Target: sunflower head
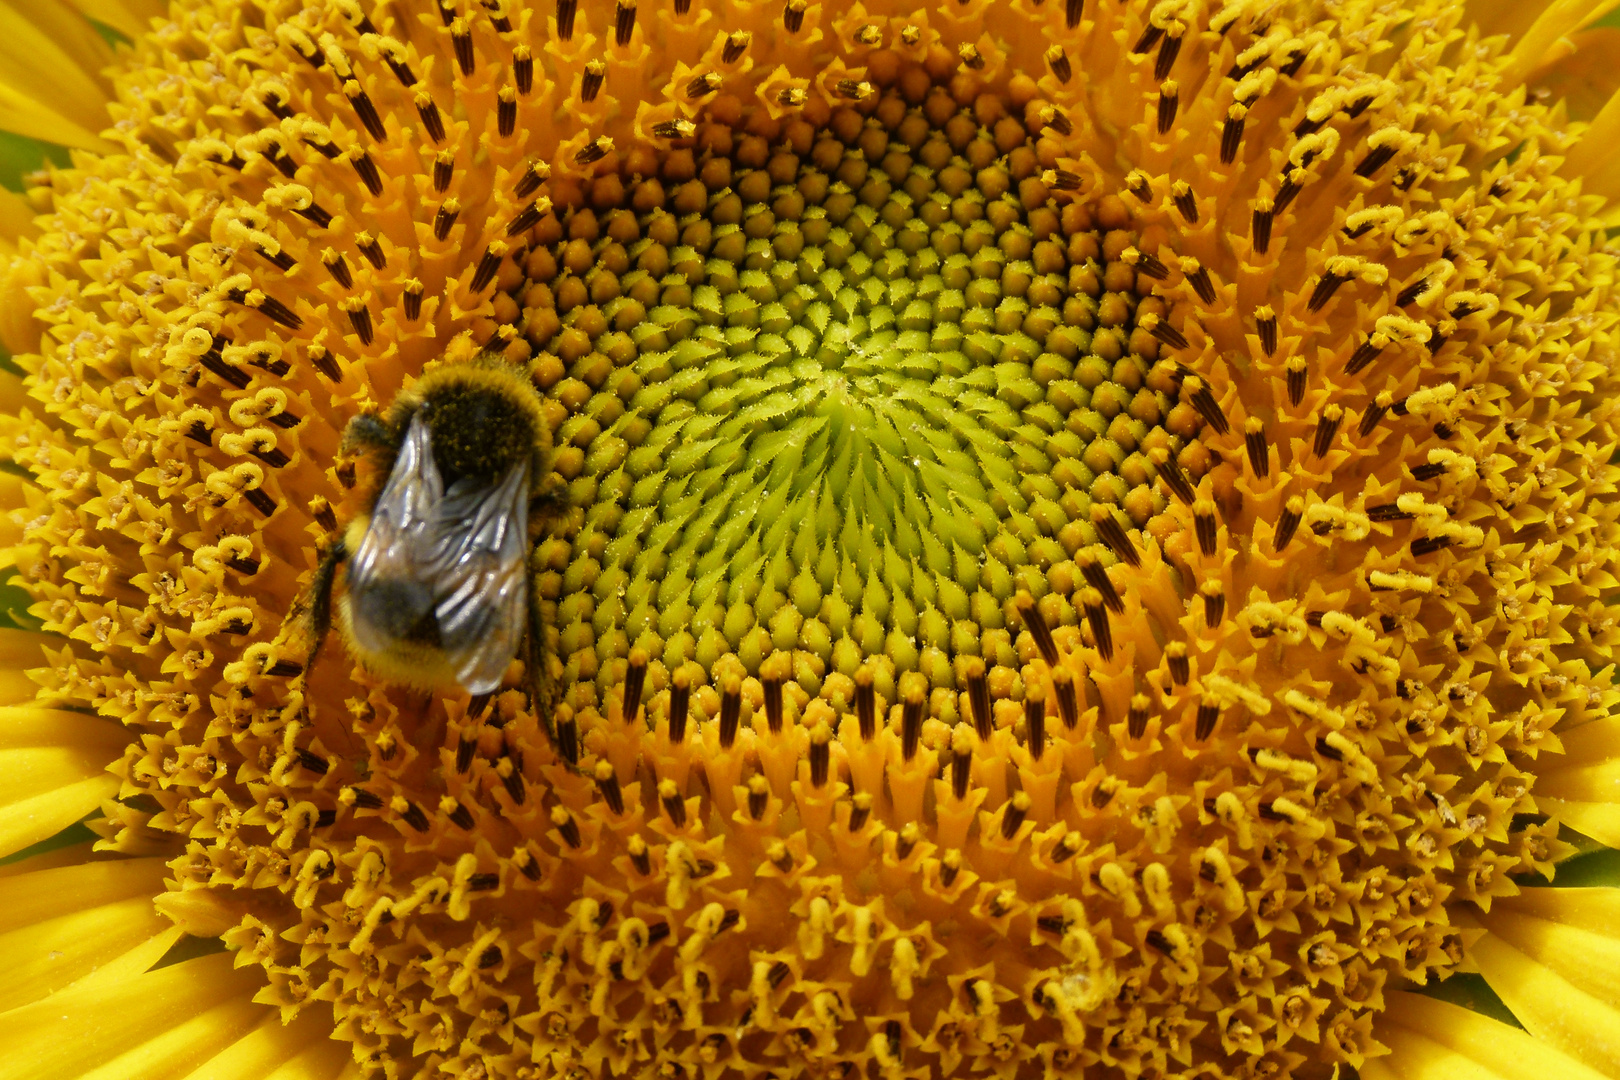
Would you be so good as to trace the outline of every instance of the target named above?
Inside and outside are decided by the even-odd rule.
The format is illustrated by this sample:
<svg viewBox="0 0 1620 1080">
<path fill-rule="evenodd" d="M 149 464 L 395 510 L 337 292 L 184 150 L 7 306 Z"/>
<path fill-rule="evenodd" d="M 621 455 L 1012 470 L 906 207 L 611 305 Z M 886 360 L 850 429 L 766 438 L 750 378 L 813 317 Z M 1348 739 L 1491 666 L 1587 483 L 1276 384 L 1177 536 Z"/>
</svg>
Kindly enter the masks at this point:
<svg viewBox="0 0 1620 1080">
<path fill-rule="evenodd" d="M 1324 1079 L 1400 1057 L 1412 1038 L 1382 1014 L 1429 1015 L 1405 990 L 1486 963 L 1529 909 L 1514 879 L 1554 872 L 1561 821 L 1612 842 L 1620 831 L 1584 760 L 1613 753 L 1614 259 L 1597 200 L 1581 190 L 1594 144 L 1536 84 L 1572 14 L 1490 38 L 1455 4 L 954 3 L 922 12 L 806 3 L 277 2 L 178 1 L 113 63 L 113 125 L 28 193 L 39 222 L 8 265 L 8 339 L 26 376 L 4 383 L 8 553 L 51 640 L 33 672 L 41 700 L 117 779 L 98 847 L 162 860 L 161 914 L 263 973 L 256 999 L 342 1040 L 365 1076 L 1096 1076 Z M 343 433 L 355 415 L 402 416 L 472 373 L 513 390 L 523 408 L 435 423 L 433 457 L 471 476 L 497 445 L 532 454 L 546 498 L 512 577 L 524 645 L 495 693 L 420 692 L 425 678 L 331 646 L 316 667 L 305 613 L 356 579 L 322 554 L 369 528 L 382 479 Z"/>
</svg>

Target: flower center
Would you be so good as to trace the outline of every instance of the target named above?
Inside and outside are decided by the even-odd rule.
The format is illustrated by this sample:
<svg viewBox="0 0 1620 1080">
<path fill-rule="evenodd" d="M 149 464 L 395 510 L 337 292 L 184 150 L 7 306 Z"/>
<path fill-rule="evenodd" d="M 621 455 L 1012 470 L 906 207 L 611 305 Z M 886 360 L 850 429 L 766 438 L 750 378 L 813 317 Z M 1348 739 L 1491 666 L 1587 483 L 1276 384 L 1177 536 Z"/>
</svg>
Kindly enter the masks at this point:
<svg viewBox="0 0 1620 1080">
<path fill-rule="evenodd" d="M 617 204 L 565 186 L 553 201 L 552 244 L 529 256 L 530 302 L 555 301 L 539 317 L 537 370 L 580 381 L 580 405 L 559 431 L 559 463 L 588 522 L 565 555 L 589 593 L 560 593 L 571 682 L 593 666 L 605 698 L 612 662 L 637 646 L 673 668 L 736 653 L 751 674 L 772 648 L 813 656 L 812 694 L 828 666 L 851 676 L 863 656 L 886 658 L 884 682 L 913 669 L 950 684 L 947 654 L 1000 656 L 1010 602 L 1020 588 L 1039 600 L 1055 590 L 1049 573 L 1085 546 L 1102 547 L 1091 516 L 1094 502 L 1141 528 L 1166 505 L 1150 454 L 1172 455 L 1199 476 L 1208 457 L 1195 438 L 1204 420 L 1179 401 L 1180 372 L 1158 358 L 1160 341 L 1140 325 L 1165 316 L 1120 199 L 1053 202 L 1053 189 L 1075 181 L 1041 164 L 1035 134 L 992 95 L 963 110 L 941 86 L 905 98 L 892 90 L 865 113 L 846 107 L 819 130 L 801 123 L 773 143 L 713 119 L 694 130 L 698 152 L 677 151 L 653 180 L 630 177 Z M 632 415 L 606 436 L 591 415 Z M 1078 621 L 1062 588 L 1057 619 Z"/>
</svg>

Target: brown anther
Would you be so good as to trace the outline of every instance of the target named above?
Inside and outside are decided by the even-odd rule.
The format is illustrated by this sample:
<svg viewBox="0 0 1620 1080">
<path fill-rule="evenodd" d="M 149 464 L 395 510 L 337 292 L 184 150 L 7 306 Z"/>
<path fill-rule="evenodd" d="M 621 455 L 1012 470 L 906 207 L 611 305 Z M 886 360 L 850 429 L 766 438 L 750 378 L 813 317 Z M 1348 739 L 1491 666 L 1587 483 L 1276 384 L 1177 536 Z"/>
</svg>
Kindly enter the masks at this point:
<svg viewBox="0 0 1620 1080">
<path fill-rule="evenodd" d="M 1164 33 L 1163 27 L 1155 25 L 1150 21 L 1144 28 L 1132 49 L 1132 53 L 1138 55 L 1147 53 L 1158 43 Z"/>
<path fill-rule="evenodd" d="M 1173 685 L 1185 685 L 1190 679 L 1190 663 L 1187 646 L 1184 642 L 1174 641 L 1165 644 L 1164 653 Z"/>
<path fill-rule="evenodd" d="M 334 249 L 328 248 L 321 253 L 321 259 L 324 266 L 341 287 L 348 289 L 352 287 L 353 281 L 350 269 L 342 254 Z"/>
<path fill-rule="evenodd" d="M 1240 103 L 1233 103 L 1223 124 L 1220 151 L 1220 159 L 1223 164 L 1231 164 L 1235 161 L 1242 139 L 1248 107 Z"/>
<path fill-rule="evenodd" d="M 503 86 L 497 93 L 497 132 L 499 137 L 508 138 L 514 133 L 517 119 L 517 89 L 511 86 Z"/>
<path fill-rule="evenodd" d="M 1307 378 L 1307 366 L 1303 356 L 1297 353 L 1289 357 L 1285 369 L 1285 379 L 1287 396 L 1291 405 L 1298 406 L 1303 399 Z"/>
<path fill-rule="evenodd" d="M 526 199 L 531 195 L 546 181 L 550 178 L 551 169 L 547 163 L 539 159 L 535 159 L 530 161 L 520 176 L 514 188 L 514 194 L 517 199 Z"/>
<path fill-rule="evenodd" d="M 1174 455 L 1166 447 L 1154 447 L 1149 453 L 1149 459 L 1154 466 L 1158 477 L 1170 493 L 1184 505 L 1191 505 L 1196 497 L 1192 484 Z"/>
<path fill-rule="evenodd" d="M 1025 791 L 1018 791 L 1004 804 L 1000 832 L 1003 840 L 1011 840 L 1016 836 L 1026 817 L 1031 806 L 1030 796 Z"/>
<path fill-rule="evenodd" d="M 1075 832 L 1068 832 L 1054 843 L 1048 857 L 1049 862 L 1054 866 L 1062 864 L 1075 856 L 1080 850 L 1083 844 L 1082 836 Z"/>
<path fill-rule="evenodd" d="M 1177 180 L 1171 186 L 1171 200 L 1188 224 L 1194 224 L 1200 219 L 1195 194 L 1187 181 Z M 1196 271 L 1189 271 L 1188 275 L 1200 297 L 1207 303 L 1213 303 L 1215 296 L 1213 286 L 1208 284 L 1209 280 L 1207 271 L 1200 266 Z M 1205 285 L 1201 288 L 1194 278 L 1195 274 L 1202 277 Z M 1209 290 L 1206 297 L 1205 288 Z"/>
<path fill-rule="evenodd" d="M 1251 416 L 1245 420 L 1245 448 L 1251 470 L 1257 478 L 1266 478 L 1269 474 L 1269 444 L 1266 436 L 1264 423 L 1259 417 Z"/>
<path fill-rule="evenodd" d="M 615 12 L 615 42 L 617 46 L 624 47 L 629 45 L 635 28 L 637 11 L 636 0 L 618 0 Z"/>
<path fill-rule="evenodd" d="M 1273 541 L 1273 551 L 1279 553 L 1286 548 L 1296 531 L 1302 519 L 1304 508 L 1304 499 L 1296 494 L 1288 500 L 1279 518 Z"/>
<path fill-rule="evenodd" d="M 1100 502 L 1092 503 L 1090 514 L 1094 528 L 1101 539 L 1113 550 L 1117 557 L 1134 568 L 1141 566 L 1141 557 L 1134 544 L 1110 505 Z"/>
<path fill-rule="evenodd" d="M 970 783 L 973 745 L 975 740 L 969 734 L 967 726 L 959 724 L 953 729 L 950 746 L 952 751 L 951 764 L 951 779 L 953 796 L 959 801 L 967 797 Z"/>
<path fill-rule="evenodd" d="M 557 0 L 556 19 L 558 38 L 562 41 L 567 42 L 571 40 L 574 29 L 578 0 Z"/>
<path fill-rule="evenodd" d="M 1138 319 L 1138 326 L 1146 331 L 1163 344 L 1174 349 L 1184 349 L 1189 347 L 1188 339 L 1164 318 L 1154 313 L 1149 313 Z M 1161 263 L 1158 268 L 1163 269 Z"/>
<path fill-rule="evenodd" d="M 577 722 L 571 710 L 564 706 L 559 706 L 555 721 L 556 746 L 560 757 L 571 765 L 578 765 L 580 753 L 580 743 Z"/>
<path fill-rule="evenodd" d="M 606 136 L 599 136 L 576 152 L 573 157 L 574 164 L 583 166 L 592 164 L 607 157 L 614 150 L 614 143 L 612 139 Z"/>
<path fill-rule="evenodd" d="M 1067 668 L 1059 667 L 1053 673 L 1053 692 L 1057 700 L 1059 716 L 1067 730 L 1074 730 L 1078 722 L 1078 704 L 1074 676 Z"/>
<path fill-rule="evenodd" d="M 412 278 L 407 280 L 404 284 L 402 299 L 404 314 L 407 322 L 413 322 L 420 318 L 424 288 L 421 280 Z"/>
<path fill-rule="evenodd" d="M 800 87 L 788 87 L 779 91 L 776 97 L 777 103 L 783 107 L 796 108 L 804 106 L 808 100 L 808 92 Z"/>
<path fill-rule="evenodd" d="M 1359 345 L 1345 365 L 1344 371 L 1346 375 L 1354 375 L 1369 365 L 1380 356 L 1384 348 L 1380 341 L 1388 341 L 1381 334 L 1375 333 Z"/>
<path fill-rule="evenodd" d="M 1324 271 L 1313 290 L 1307 304 L 1308 311 L 1315 313 L 1322 309 L 1332 298 L 1339 287 L 1351 279 L 1350 275 L 1342 275 Z"/>
<path fill-rule="evenodd" d="M 1271 198 L 1262 196 L 1254 201 L 1252 212 L 1251 239 L 1252 246 L 1257 253 L 1264 254 L 1268 251 L 1272 228 L 1274 211 L 1274 204 Z"/>
<path fill-rule="evenodd" d="M 783 874 L 790 873 L 794 865 L 794 859 L 786 844 L 779 839 L 771 841 L 765 852 L 767 860 L 771 863 Z"/>
<path fill-rule="evenodd" d="M 723 683 L 719 719 L 719 742 L 722 749 L 730 749 L 735 742 L 739 727 L 741 711 L 741 682 L 736 674 L 728 674 Z"/>
<path fill-rule="evenodd" d="M 625 807 L 621 788 L 613 766 L 607 760 L 599 760 L 594 771 L 595 779 L 598 789 L 609 808 L 615 814 L 623 814 Z"/>
<path fill-rule="evenodd" d="M 1217 509 L 1215 503 L 1208 499 L 1200 499 L 1193 505 L 1195 532 L 1201 553 L 1206 557 L 1212 557 L 1216 554 L 1218 543 L 1218 530 Z"/>
<path fill-rule="evenodd" d="M 1095 554 L 1087 549 L 1076 553 L 1074 561 L 1089 584 L 1100 592 L 1108 609 L 1116 613 L 1123 613 L 1125 609 L 1122 598 L 1116 589 L 1105 568 Z"/>
<path fill-rule="evenodd" d="M 353 330 L 364 346 L 369 346 L 373 340 L 373 327 L 370 313 L 363 299 L 356 297 L 346 301 L 341 305 L 347 313 Z"/>
<path fill-rule="evenodd" d="M 685 89 L 687 98 L 693 100 L 700 99 L 717 91 L 723 82 L 719 74 L 712 72 L 708 72 L 689 81 Z"/>
<path fill-rule="evenodd" d="M 414 100 L 422 124 L 430 139 L 435 143 L 442 143 L 447 138 L 441 115 L 432 97 L 425 90 L 417 93 Z"/>
<path fill-rule="evenodd" d="M 926 704 L 926 692 L 916 681 L 912 681 L 902 692 L 902 752 L 904 761 L 909 762 L 914 758 L 919 747 Z"/>
<path fill-rule="evenodd" d="M 1195 740 L 1202 742 L 1210 738 L 1218 723 L 1220 711 L 1219 703 L 1213 698 L 1207 696 L 1201 699 L 1197 709 L 1195 723 Z"/>
<path fill-rule="evenodd" d="M 873 23 L 867 23 L 860 27 L 854 35 L 854 43 L 869 47 L 873 47 L 881 45 L 883 38 L 881 26 Z"/>
<path fill-rule="evenodd" d="M 763 816 L 767 807 L 770 790 L 768 782 L 763 776 L 757 774 L 749 778 L 746 785 L 748 791 L 747 802 L 749 816 L 754 820 L 760 820 Z"/>
<path fill-rule="evenodd" d="M 1361 416 L 1358 427 L 1358 435 L 1363 438 L 1368 437 L 1387 412 L 1391 409 L 1393 401 L 1392 394 L 1388 391 L 1382 391 L 1366 409 Z"/>
<path fill-rule="evenodd" d="M 1043 755 L 1047 744 L 1046 719 L 1046 690 L 1041 684 L 1026 687 L 1024 705 L 1026 740 L 1032 758 L 1038 762 Z"/>
<path fill-rule="evenodd" d="M 982 70 L 985 66 L 985 59 L 974 44 L 970 42 L 964 42 L 958 48 L 958 57 L 962 66 L 971 70 Z"/>
<path fill-rule="evenodd" d="M 1152 202 L 1153 194 L 1151 179 L 1147 173 L 1139 169 L 1134 169 L 1124 178 L 1124 186 L 1135 198 L 1144 203 Z M 1128 264 L 1134 266 L 1136 256 L 1122 254 Z M 1136 251 L 1135 247 L 1126 249 L 1132 252 Z"/>
<path fill-rule="evenodd" d="M 1217 298 L 1217 293 L 1213 282 L 1206 268 L 1193 259 L 1183 260 L 1185 277 L 1187 281 L 1201 301 L 1207 304 L 1213 304 Z M 1188 260 L 1194 264 L 1192 270 L 1185 270 L 1185 264 Z M 1188 220 L 1196 222 L 1196 213 Z"/>
<path fill-rule="evenodd" d="M 528 850 L 521 848 L 514 851 L 510 859 L 524 877 L 530 881 L 538 881 L 541 876 L 540 866 Z"/>
<path fill-rule="evenodd" d="M 666 778 L 658 782 L 657 791 L 661 804 L 670 820 L 677 828 L 684 827 L 687 819 L 685 802 L 679 789 L 673 779 Z"/>
<path fill-rule="evenodd" d="M 1127 717 L 1127 732 L 1130 738 L 1139 739 L 1144 736 L 1150 715 L 1151 700 L 1147 695 L 1138 693 L 1130 699 Z"/>
<path fill-rule="evenodd" d="M 970 714 L 980 741 L 989 741 L 994 728 L 991 698 L 985 663 L 980 657 L 969 656 L 963 659 L 961 668 L 967 688 Z"/>
<path fill-rule="evenodd" d="M 921 831 L 916 822 L 908 822 L 901 829 L 896 837 L 895 850 L 895 858 L 897 862 L 903 862 L 912 854 L 921 838 Z"/>
<path fill-rule="evenodd" d="M 510 237 L 515 236 L 530 229 L 551 211 L 551 200 L 544 196 L 530 202 L 507 223 L 506 235 Z"/>
<path fill-rule="evenodd" d="M 1113 653 L 1113 645 L 1108 610 L 1099 591 L 1093 587 L 1088 586 L 1080 590 L 1078 599 L 1092 633 L 1094 644 L 1100 656 L 1105 660 L 1111 660 Z"/>
<path fill-rule="evenodd" d="M 306 353 L 308 359 L 322 375 L 334 383 L 342 381 L 342 372 L 338 365 L 336 359 L 321 345 L 311 345 Z M 343 479 L 343 466 L 339 465 L 339 480 Z"/>
<path fill-rule="evenodd" d="M 599 94 L 604 84 L 607 69 L 605 63 L 599 60 L 591 60 L 585 66 L 581 75 L 580 100 L 585 103 L 593 102 Z"/>
<path fill-rule="evenodd" d="M 829 778 L 830 768 L 830 745 L 832 738 L 831 728 L 823 721 L 817 724 L 810 734 L 809 756 L 811 785 L 818 789 L 825 786 Z"/>
<path fill-rule="evenodd" d="M 678 745 L 684 741 L 689 707 L 691 686 L 690 677 L 683 669 L 671 676 L 670 701 L 667 723 L 667 732 L 670 743 Z"/>
<path fill-rule="evenodd" d="M 1060 169 L 1047 169 L 1042 174 L 1042 182 L 1051 189 L 1062 191 L 1077 191 L 1081 186 L 1081 179 L 1079 175 L 1071 171 Z"/>
<path fill-rule="evenodd" d="M 657 123 L 652 126 L 651 131 L 654 136 L 671 140 L 686 139 L 694 137 L 696 133 L 696 125 L 682 117 L 672 120 Z"/>
<path fill-rule="evenodd" d="M 868 820 L 875 801 L 873 795 L 869 792 L 861 792 L 853 795 L 851 812 L 848 821 L 848 830 L 853 833 L 861 831 L 865 826 Z"/>
<path fill-rule="evenodd" d="M 870 742 L 876 735 L 876 704 L 873 671 L 869 665 L 862 665 L 856 672 L 854 677 L 855 689 L 855 706 L 859 729 L 863 742 Z"/>
<path fill-rule="evenodd" d="M 426 832 L 430 826 L 427 816 L 417 804 L 408 800 L 401 796 L 395 796 L 390 804 L 391 809 L 408 825 L 416 832 Z"/>
<path fill-rule="evenodd" d="M 1207 627 L 1212 629 L 1218 626 L 1224 617 L 1225 607 L 1224 588 L 1219 580 L 1209 580 L 1201 586 L 1199 591 L 1203 598 L 1205 621 Z"/>
<path fill-rule="evenodd" d="M 1073 72 L 1069 59 L 1060 45 L 1052 45 L 1046 50 L 1044 57 L 1054 77 L 1062 84 L 1066 84 L 1071 80 Z"/>
<path fill-rule="evenodd" d="M 1319 418 L 1314 438 L 1312 452 L 1314 456 L 1319 458 L 1325 456 L 1332 444 L 1343 418 L 1344 411 L 1340 405 L 1335 403 L 1327 406 Z"/>
<path fill-rule="evenodd" d="M 351 151 L 350 158 L 351 165 L 370 194 L 378 197 L 384 191 L 380 174 L 368 152 L 362 149 L 357 148 Z"/>
<path fill-rule="evenodd" d="M 453 196 L 443 202 L 436 212 L 433 224 L 433 232 L 436 239 L 442 241 L 446 239 L 454 225 L 459 214 L 461 205 L 459 200 Z"/>
<path fill-rule="evenodd" d="M 1168 280 L 1169 271 L 1162 261 L 1152 254 L 1140 250 L 1134 247 L 1129 247 L 1124 250 L 1121 257 L 1128 264 L 1147 276 L 1156 280 Z"/>
<path fill-rule="evenodd" d="M 1277 320 L 1273 309 L 1269 305 L 1255 308 L 1256 329 L 1262 350 L 1267 357 L 1274 355 L 1277 345 Z"/>
<path fill-rule="evenodd" d="M 448 189 L 454 173 L 455 156 L 454 151 L 446 149 L 439 152 L 436 157 L 432 172 L 432 181 L 435 192 L 442 194 Z"/>
<path fill-rule="evenodd" d="M 470 811 L 458 801 L 450 796 L 445 796 L 440 801 L 440 811 L 446 815 L 449 820 L 459 828 L 469 831 L 474 827 L 475 821 Z"/>
<path fill-rule="evenodd" d="M 526 801 L 526 784 L 523 774 L 511 757 L 502 757 L 497 764 L 496 770 L 497 774 L 502 780 L 514 804 L 521 805 Z"/>
<path fill-rule="evenodd" d="M 450 30 L 455 58 L 462 76 L 471 76 L 475 69 L 475 56 L 470 28 L 466 19 L 458 16 L 451 24 Z"/>
<path fill-rule="evenodd" d="M 789 34 L 797 34 L 802 27 L 807 6 L 806 0 L 788 0 L 784 7 L 783 14 L 783 21 L 784 27 Z"/>
<path fill-rule="evenodd" d="M 470 283 L 470 289 L 473 294 L 481 293 L 494 279 L 508 248 L 504 242 L 497 241 L 485 249 Z"/>
<path fill-rule="evenodd" d="M 963 860 L 961 853 L 953 849 L 942 854 L 940 861 L 940 884 L 946 888 L 952 887 L 961 869 Z"/>
<path fill-rule="evenodd" d="M 1167 134 L 1174 125 L 1179 105 L 1179 84 L 1174 80 L 1167 80 L 1162 83 L 1157 108 L 1157 130 L 1160 135 Z"/>
<path fill-rule="evenodd" d="M 626 851 L 636 872 L 643 877 L 651 876 L 651 863 L 650 852 L 646 843 L 639 835 L 632 834 L 626 843 Z"/>
<path fill-rule="evenodd" d="M 1040 113 L 1043 125 L 1056 131 L 1061 135 L 1067 136 L 1073 134 L 1073 125 L 1069 118 L 1062 111 L 1051 105 L 1047 105 L 1042 108 Z"/>
<path fill-rule="evenodd" d="M 1041 655 L 1047 664 L 1054 666 L 1058 663 L 1059 656 L 1057 646 L 1033 596 L 1026 591 L 1020 590 L 1015 600 L 1015 606 L 1021 619 L 1025 624 Z"/>
<path fill-rule="evenodd" d="M 722 54 L 722 63 L 729 65 L 738 62 L 750 46 L 752 39 L 752 34 L 747 31 L 734 31 L 728 35 Z"/>
<path fill-rule="evenodd" d="M 527 44 L 519 44 L 513 48 L 512 70 L 514 82 L 518 93 L 523 96 L 527 96 L 532 92 L 534 64 L 531 50 Z"/>
<path fill-rule="evenodd" d="M 869 97 L 875 92 L 875 88 L 870 82 L 853 80 L 847 78 L 838 80 L 834 85 L 834 93 L 841 98 L 853 101 L 862 101 Z"/>
</svg>

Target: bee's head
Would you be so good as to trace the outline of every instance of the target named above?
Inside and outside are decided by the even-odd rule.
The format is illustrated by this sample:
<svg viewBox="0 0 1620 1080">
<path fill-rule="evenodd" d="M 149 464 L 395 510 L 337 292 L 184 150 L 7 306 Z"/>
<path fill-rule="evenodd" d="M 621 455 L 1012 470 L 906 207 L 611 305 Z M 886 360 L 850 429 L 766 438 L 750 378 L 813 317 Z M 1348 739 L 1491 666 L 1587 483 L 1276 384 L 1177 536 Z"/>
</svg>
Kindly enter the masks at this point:
<svg viewBox="0 0 1620 1080">
<path fill-rule="evenodd" d="M 547 435 L 534 393 L 524 378 L 492 367 L 468 365 L 447 365 L 425 377 L 418 386 L 421 415 L 430 432 L 434 458 L 446 486 L 467 475 L 496 480 L 516 462 L 532 458 L 538 441 Z"/>
</svg>

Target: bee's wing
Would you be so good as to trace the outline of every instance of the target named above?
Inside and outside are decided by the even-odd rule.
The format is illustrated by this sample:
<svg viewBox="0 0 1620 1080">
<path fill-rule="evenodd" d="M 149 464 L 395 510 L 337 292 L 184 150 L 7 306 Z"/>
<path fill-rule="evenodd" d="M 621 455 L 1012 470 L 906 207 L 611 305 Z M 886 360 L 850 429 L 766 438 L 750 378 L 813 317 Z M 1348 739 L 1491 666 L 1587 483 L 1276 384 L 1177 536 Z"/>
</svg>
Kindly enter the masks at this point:
<svg viewBox="0 0 1620 1080">
<path fill-rule="evenodd" d="M 432 456 L 429 430 L 419 415 L 412 418 L 389 475 L 370 514 L 366 531 L 350 562 L 347 579 L 354 637 L 363 650 L 388 651 L 432 610 L 433 596 L 424 571 L 437 509 L 443 500 L 443 483 Z"/>
<path fill-rule="evenodd" d="M 464 478 L 454 482 L 437 508 L 428 580 L 433 581 L 436 613 L 443 648 L 462 685 L 473 695 L 497 690 L 507 666 L 516 654 L 527 624 L 528 582 L 528 463 L 517 463 L 493 486 Z"/>
</svg>

